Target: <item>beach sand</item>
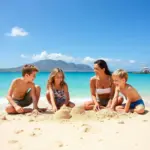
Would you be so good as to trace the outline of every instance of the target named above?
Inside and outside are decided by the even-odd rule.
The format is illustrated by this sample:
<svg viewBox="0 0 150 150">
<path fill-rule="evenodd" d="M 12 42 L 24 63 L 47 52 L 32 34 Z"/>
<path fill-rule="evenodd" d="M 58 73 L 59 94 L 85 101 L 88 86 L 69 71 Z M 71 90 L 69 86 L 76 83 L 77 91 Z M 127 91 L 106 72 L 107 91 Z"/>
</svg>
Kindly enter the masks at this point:
<svg viewBox="0 0 150 150">
<path fill-rule="evenodd" d="M 130 114 L 119 114 L 115 112 L 111 112 L 107 110 L 101 110 L 100 112 L 88 111 L 85 112 L 83 108 L 78 106 L 71 110 L 64 107 L 56 113 L 54 114 L 50 111 L 36 116 L 28 114 L 20 115 L 8 115 L 4 112 L 0 112 L 0 128 L 1 142 L 0 149 L 3 150 L 58 150 L 56 149 L 65 150 L 75 150 L 79 149 L 84 150 L 95 149 L 108 150 L 112 149 L 119 150 L 150 150 L 150 145 L 149 141 L 150 137 L 150 112 L 149 114 L 150 108 L 146 108 L 146 111 L 144 115 Z"/>
</svg>

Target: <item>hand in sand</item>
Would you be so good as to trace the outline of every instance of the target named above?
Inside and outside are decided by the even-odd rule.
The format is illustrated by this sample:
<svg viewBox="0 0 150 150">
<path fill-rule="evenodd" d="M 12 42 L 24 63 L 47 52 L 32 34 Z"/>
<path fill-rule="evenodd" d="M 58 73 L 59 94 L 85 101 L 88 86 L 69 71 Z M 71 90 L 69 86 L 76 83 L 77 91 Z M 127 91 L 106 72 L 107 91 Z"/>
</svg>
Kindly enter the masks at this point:
<svg viewBox="0 0 150 150">
<path fill-rule="evenodd" d="M 68 102 L 67 104 L 65 103 L 61 106 L 67 107 L 68 106 Z"/>
<path fill-rule="evenodd" d="M 36 116 L 42 114 L 37 110 L 39 109 L 33 109 L 33 110 L 31 114 L 31 115 L 35 115 Z"/>
<path fill-rule="evenodd" d="M 63 104 L 67 107 L 69 103 L 68 101 Z"/>
<path fill-rule="evenodd" d="M 106 108 L 110 108 L 112 106 L 109 104 L 107 104 Z"/>
<path fill-rule="evenodd" d="M 53 106 L 52 110 L 55 112 L 58 110 L 56 106 Z"/>
<path fill-rule="evenodd" d="M 94 109 L 95 111 L 99 111 L 100 109 L 100 105 L 98 103 L 94 105 Z"/>
<path fill-rule="evenodd" d="M 24 109 L 20 106 L 17 105 L 15 108 L 16 112 L 20 113 L 24 113 Z"/>
</svg>

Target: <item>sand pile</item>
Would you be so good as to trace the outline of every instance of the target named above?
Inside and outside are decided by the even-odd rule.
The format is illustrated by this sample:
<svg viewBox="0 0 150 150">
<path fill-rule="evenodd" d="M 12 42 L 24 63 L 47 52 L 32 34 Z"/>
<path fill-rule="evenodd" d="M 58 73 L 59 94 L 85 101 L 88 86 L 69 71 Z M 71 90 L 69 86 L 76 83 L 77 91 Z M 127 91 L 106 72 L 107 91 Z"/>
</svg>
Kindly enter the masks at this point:
<svg viewBox="0 0 150 150">
<path fill-rule="evenodd" d="M 94 119 L 98 120 L 102 120 L 106 118 L 106 119 L 110 119 L 112 118 L 117 119 L 123 116 L 125 117 L 129 117 L 131 115 L 127 114 L 121 114 L 114 111 L 112 111 L 108 109 L 102 109 L 99 111 L 98 112 L 90 111 L 85 112 L 84 107 L 82 106 L 75 106 L 75 107 L 71 109 L 72 108 L 66 107 L 65 106 L 63 107 L 54 114 L 54 119 L 71 119 L 69 118 L 80 120 L 84 120 L 91 119 L 96 120 Z"/>
<path fill-rule="evenodd" d="M 64 106 L 54 114 L 54 119 L 70 119 L 71 118 L 70 111 L 71 111 L 70 108 Z"/>
<path fill-rule="evenodd" d="M 111 118 L 119 118 L 119 114 L 117 112 L 106 109 L 103 109 L 98 112 L 96 112 L 96 115 L 98 119 Z"/>
<path fill-rule="evenodd" d="M 61 108 L 61 109 L 57 111 L 54 115 L 54 119 L 70 119 L 72 117 L 76 117 L 80 115 L 80 116 L 85 113 L 84 107 L 82 106 L 77 106 L 71 109 L 71 108 L 64 106 L 62 107 Z"/>
<path fill-rule="evenodd" d="M 76 107 L 72 108 L 71 113 L 72 116 L 84 114 L 85 112 L 84 107 L 82 106 L 74 106 Z"/>
</svg>

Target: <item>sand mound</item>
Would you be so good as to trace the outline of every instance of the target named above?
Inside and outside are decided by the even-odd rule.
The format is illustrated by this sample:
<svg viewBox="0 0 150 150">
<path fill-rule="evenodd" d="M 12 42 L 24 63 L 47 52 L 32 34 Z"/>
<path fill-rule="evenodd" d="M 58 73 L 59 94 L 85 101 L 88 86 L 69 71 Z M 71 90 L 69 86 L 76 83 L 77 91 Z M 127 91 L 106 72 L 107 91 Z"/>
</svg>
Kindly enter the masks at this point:
<svg viewBox="0 0 150 150">
<path fill-rule="evenodd" d="M 96 113 L 96 116 L 99 118 L 118 118 L 119 116 L 117 112 L 106 109 L 104 109 L 100 110 L 100 111 Z"/>
<path fill-rule="evenodd" d="M 64 106 L 61 107 L 61 110 L 65 110 L 71 112 L 71 108 L 64 105 Z"/>
<path fill-rule="evenodd" d="M 70 113 L 70 109 L 66 107 L 64 107 L 62 108 L 55 113 L 54 115 L 54 119 L 70 119 L 71 117 Z"/>
<path fill-rule="evenodd" d="M 74 106 L 76 107 L 72 108 L 71 113 L 72 116 L 83 114 L 85 113 L 84 107 L 82 106 Z"/>
</svg>

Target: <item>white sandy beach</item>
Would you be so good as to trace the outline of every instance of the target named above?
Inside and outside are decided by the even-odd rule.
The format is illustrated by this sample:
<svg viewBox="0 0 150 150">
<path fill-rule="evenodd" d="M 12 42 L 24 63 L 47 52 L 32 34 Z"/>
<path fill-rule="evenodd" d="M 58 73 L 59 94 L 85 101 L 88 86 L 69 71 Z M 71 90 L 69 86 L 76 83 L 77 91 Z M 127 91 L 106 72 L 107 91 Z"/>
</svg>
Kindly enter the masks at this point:
<svg viewBox="0 0 150 150">
<path fill-rule="evenodd" d="M 81 107 L 77 107 L 72 110 L 64 108 L 55 114 L 52 114 L 49 110 L 47 113 L 41 114 L 38 116 L 30 116 L 29 114 L 21 115 L 8 115 L 4 112 L 0 114 L 0 124 L 1 146 L 0 150 L 50 150 L 54 149 L 71 150 L 75 150 L 79 149 L 84 150 L 96 149 L 107 150 L 113 149 L 120 150 L 120 149 L 125 150 L 150 150 L 150 145 L 149 141 L 150 137 L 150 112 L 149 114 L 150 108 L 146 108 L 147 112 L 143 115 L 131 114 L 118 114 L 115 112 L 110 112 L 106 110 L 101 110 L 100 112 L 96 113 L 92 111 L 85 112 Z M 62 117 L 71 119 L 59 119 Z M 61 112 L 62 116 L 58 113 Z"/>
</svg>

